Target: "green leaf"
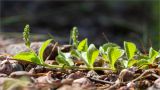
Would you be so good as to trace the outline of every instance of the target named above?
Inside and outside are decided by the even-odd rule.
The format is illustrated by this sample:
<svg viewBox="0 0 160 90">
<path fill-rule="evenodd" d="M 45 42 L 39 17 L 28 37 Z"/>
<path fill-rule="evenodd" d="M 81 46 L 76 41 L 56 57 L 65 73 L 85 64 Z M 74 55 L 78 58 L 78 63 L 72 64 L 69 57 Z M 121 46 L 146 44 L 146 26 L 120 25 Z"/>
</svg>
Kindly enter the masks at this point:
<svg viewBox="0 0 160 90">
<path fill-rule="evenodd" d="M 89 40 L 85 39 L 83 40 L 79 43 L 77 50 L 78 49 L 80 51 L 85 51 L 83 52 L 87 51 L 88 47 L 88 41 Z"/>
<path fill-rule="evenodd" d="M 81 58 L 81 54 L 78 50 L 74 50 L 74 48 L 71 52 L 71 55 L 77 58 Z"/>
<path fill-rule="evenodd" d="M 81 55 L 82 55 L 82 59 L 83 59 L 87 67 L 90 67 L 89 61 L 87 57 L 87 52 L 82 52 Z"/>
<path fill-rule="evenodd" d="M 110 67 L 115 70 L 115 66 L 114 66 L 116 61 L 124 54 L 124 51 L 118 48 L 114 47 L 109 47 L 107 51 L 107 56 L 109 60 Z"/>
<path fill-rule="evenodd" d="M 56 61 L 61 65 L 73 66 L 74 64 L 75 63 L 71 60 L 73 59 L 70 59 L 70 53 L 64 53 L 60 51 L 59 52 L 59 53 L 57 57 L 56 56 Z"/>
<path fill-rule="evenodd" d="M 100 55 L 103 55 L 105 52 L 102 46 L 101 47 L 100 45 L 99 50 Z"/>
<path fill-rule="evenodd" d="M 119 48 L 121 47 L 114 43 L 107 43 L 102 46 L 105 52 L 106 52 L 109 47 L 115 47 Z"/>
<path fill-rule="evenodd" d="M 122 60 L 122 62 L 121 62 L 124 67 L 127 68 L 128 66 L 128 61 L 126 60 Z"/>
<path fill-rule="evenodd" d="M 73 60 L 69 57 L 71 57 L 71 54 L 69 53 L 63 53 L 65 57 L 67 62 L 68 62 L 69 66 L 73 66 L 74 64 Z"/>
<path fill-rule="evenodd" d="M 15 59 L 25 61 L 26 61 L 38 64 L 43 64 L 36 54 L 32 52 L 22 52 L 17 54 L 12 58 Z"/>
<path fill-rule="evenodd" d="M 146 59 L 146 60 L 150 59 L 149 56 L 145 55 L 138 55 L 137 60 Z"/>
<path fill-rule="evenodd" d="M 153 63 L 157 56 L 158 56 L 158 52 L 151 47 L 149 51 L 149 59 L 150 57 L 149 62 L 152 63 Z"/>
<path fill-rule="evenodd" d="M 148 60 L 144 59 L 140 59 L 142 60 L 137 61 L 136 66 L 140 67 L 145 66 L 149 64 Z"/>
<path fill-rule="evenodd" d="M 60 65 L 69 65 L 67 61 L 66 61 L 64 56 L 60 55 L 59 54 L 56 58 L 56 62 Z"/>
<path fill-rule="evenodd" d="M 132 66 L 136 63 L 137 63 L 137 60 L 133 59 L 130 59 L 128 62 L 127 68 L 128 66 L 128 68 Z"/>
<path fill-rule="evenodd" d="M 91 68 L 92 66 L 93 68 L 93 65 L 95 61 L 99 54 L 99 50 L 96 48 L 94 44 L 90 44 L 90 45 L 87 51 L 87 56 L 88 62 Z"/>
<path fill-rule="evenodd" d="M 39 50 L 38 57 L 39 55 L 39 57 L 42 61 L 40 62 L 44 62 L 44 57 L 43 59 L 44 52 L 47 47 L 53 39 L 48 39 L 50 40 L 46 40 L 42 45 Z"/>
<path fill-rule="evenodd" d="M 124 47 L 128 60 L 132 59 L 134 57 L 136 50 L 136 45 L 135 44 L 131 42 L 126 42 L 125 40 L 124 45 Z"/>
</svg>

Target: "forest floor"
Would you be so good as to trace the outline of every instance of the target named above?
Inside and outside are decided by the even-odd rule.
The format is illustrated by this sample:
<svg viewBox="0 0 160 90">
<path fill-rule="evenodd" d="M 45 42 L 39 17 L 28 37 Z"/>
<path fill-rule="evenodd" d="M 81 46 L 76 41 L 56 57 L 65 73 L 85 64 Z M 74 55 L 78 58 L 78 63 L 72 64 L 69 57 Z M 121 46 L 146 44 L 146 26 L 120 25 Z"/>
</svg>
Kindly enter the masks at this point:
<svg viewBox="0 0 160 90">
<path fill-rule="evenodd" d="M 15 39 L 8 39 L 1 37 L 0 38 L 0 90 L 53 90 L 57 89 L 58 90 L 160 90 L 160 68 L 158 67 L 158 63 L 154 65 L 150 65 L 148 69 L 138 69 L 137 67 L 133 67 L 121 70 L 121 71 L 114 72 L 111 70 L 95 70 L 73 69 L 67 69 L 63 68 L 59 69 L 60 68 L 53 69 L 38 65 L 30 62 L 13 60 L 11 57 L 19 52 L 23 51 L 27 51 L 27 49 L 24 44 L 25 43 L 16 44 L 20 42 L 22 42 Z M 40 42 L 33 42 L 31 46 L 33 50 L 38 51 L 42 43 Z M 56 62 L 53 57 L 52 59 L 44 61 L 46 62 L 44 63 L 51 64 L 56 64 Z M 79 61 L 75 61 L 77 66 L 83 62 Z M 51 49 L 52 48 L 48 47 L 45 54 L 48 55 L 47 51 Z M 100 63 L 95 61 L 95 65 L 99 65 Z M 56 52 L 52 54 L 56 54 L 58 52 Z"/>
</svg>

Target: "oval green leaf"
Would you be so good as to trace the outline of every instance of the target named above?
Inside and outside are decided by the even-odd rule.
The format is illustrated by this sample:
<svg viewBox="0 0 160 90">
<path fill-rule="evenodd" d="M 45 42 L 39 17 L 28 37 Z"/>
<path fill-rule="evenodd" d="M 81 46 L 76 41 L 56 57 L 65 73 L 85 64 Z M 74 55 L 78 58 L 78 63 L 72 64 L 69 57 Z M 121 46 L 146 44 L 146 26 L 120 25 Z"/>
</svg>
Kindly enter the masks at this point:
<svg viewBox="0 0 160 90">
<path fill-rule="evenodd" d="M 126 42 L 125 40 L 124 45 L 124 47 L 126 55 L 128 59 L 129 60 L 133 58 L 135 54 L 136 50 L 136 45 L 135 44 L 131 42 Z"/>
<path fill-rule="evenodd" d="M 41 61 L 35 53 L 31 52 L 22 52 L 17 54 L 12 58 L 15 59 L 25 61 L 26 61 L 38 64 L 42 64 Z"/>
<path fill-rule="evenodd" d="M 42 61 L 40 62 L 44 62 L 44 60 L 43 56 L 44 52 L 47 47 L 51 42 L 53 39 L 49 39 L 45 41 L 40 48 L 39 51 L 38 55 Z"/>
</svg>

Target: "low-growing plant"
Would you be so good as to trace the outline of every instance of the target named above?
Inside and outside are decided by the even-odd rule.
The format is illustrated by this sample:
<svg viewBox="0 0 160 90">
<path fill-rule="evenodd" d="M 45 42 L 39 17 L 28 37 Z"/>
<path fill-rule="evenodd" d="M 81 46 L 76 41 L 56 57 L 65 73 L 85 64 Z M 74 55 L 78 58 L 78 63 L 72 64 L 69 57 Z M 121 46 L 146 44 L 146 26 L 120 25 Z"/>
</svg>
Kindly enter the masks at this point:
<svg viewBox="0 0 160 90">
<path fill-rule="evenodd" d="M 74 63 L 71 58 L 71 54 L 70 52 L 66 53 L 64 53 L 58 49 L 58 57 L 57 55 L 56 60 L 59 65 L 52 65 L 44 63 L 44 61 L 45 61 L 43 57 L 44 53 L 44 52 L 47 47 L 51 42 L 54 39 L 49 39 L 45 41 L 42 45 L 39 50 L 39 52 L 37 55 L 35 52 L 30 46 L 31 44 L 29 37 L 29 32 L 30 30 L 29 25 L 26 25 L 24 29 L 23 36 L 25 43 L 26 47 L 27 46 L 29 50 L 28 52 L 21 52 L 17 54 L 14 57 L 13 55 L 13 59 L 18 60 L 27 61 L 33 63 L 51 68 L 69 68 L 73 69 L 71 68 L 77 69 L 75 68 L 82 69 L 89 69 L 102 70 L 107 69 L 109 68 L 98 67 L 94 67 L 93 69 L 93 65 L 95 60 L 98 55 L 98 51 L 92 43 L 89 47 L 88 49 L 88 45 L 84 45 L 84 47 L 82 43 L 88 44 L 87 43 L 87 39 L 86 39 L 79 44 L 79 47 L 78 45 L 79 41 L 77 39 L 77 33 L 78 33 L 76 28 L 73 28 L 72 35 L 71 33 L 73 41 L 73 46 L 78 47 L 78 50 L 81 51 L 86 51 L 86 55 L 87 57 L 88 58 L 84 59 L 86 64 L 88 67 L 78 67 L 74 65 Z"/>
<path fill-rule="evenodd" d="M 36 54 L 34 50 L 30 47 L 31 43 L 29 37 L 29 33 L 30 29 L 29 25 L 26 25 L 24 29 L 23 36 L 24 42 L 25 40 L 25 45 L 28 47 L 29 51 L 30 52 L 21 52 L 17 54 L 13 57 L 13 59 L 24 60 L 29 62 L 33 62 L 38 64 L 42 64 L 43 65 L 44 64 L 44 60 L 43 55 L 46 48 L 50 43 L 52 40 L 53 39 L 46 40 L 42 45 L 39 50 L 38 56 L 37 54 Z"/>
<path fill-rule="evenodd" d="M 139 60 L 138 60 L 136 64 L 137 64 L 138 67 L 142 67 L 142 68 L 147 66 L 145 65 L 153 64 L 155 62 L 156 58 L 159 58 L 159 53 L 151 47 L 149 50 L 149 55 L 148 56 L 146 55 L 141 55 Z"/>
<path fill-rule="evenodd" d="M 12 57 L 14 58 L 13 59 L 26 61 L 34 63 L 51 68 L 61 68 L 80 69 L 85 69 L 92 70 L 90 69 L 97 70 L 111 70 L 115 71 L 119 68 L 115 67 L 117 61 L 121 62 L 124 67 L 125 68 L 129 68 L 133 66 L 138 66 L 136 67 L 144 68 L 150 64 L 153 64 L 156 60 L 156 59 L 160 57 L 160 52 L 157 51 L 152 48 L 150 48 L 149 53 L 150 54 L 146 55 L 139 52 L 135 44 L 131 42 L 124 42 L 124 49 L 123 49 L 119 46 L 117 44 L 111 43 L 107 43 L 99 47 L 99 49 L 96 48 L 94 44 L 90 44 L 88 47 L 88 39 L 86 38 L 79 42 L 78 37 L 78 31 L 77 27 L 74 27 L 71 32 L 70 40 L 70 44 L 73 46 L 70 52 L 62 52 L 58 47 L 58 54 L 56 57 L 56 61 L 58 64 L 59 65 L 54 65 L 46 64 L 43 56 L 44 56 L 44 52 L 47 47 L 53 40 L 54 39 L 49 39 L 44 42 L 40 48 L 38 54 L 36 54 L 34 50 L 31 48 L 30 33 L 30 29 L 29 25 L 26 25 L 24 29 L 23 36 L 24 41 L 26 46 L 29 50 L 28 52 L 21 52 Z M 96 60 L 99 56 L 100 57 L 107 63 L 109 67 L 101 67 L 103 66 L 98 67 L 94 67 L 94 64 Z M 83 61 L 84 62 L 84 66 L 76 66 L 74 61 L 73 61 L 72 57 L 76 57 L 78 59 Z M 124 54 L 125 52 L 125 56 Z"/>
</svg>

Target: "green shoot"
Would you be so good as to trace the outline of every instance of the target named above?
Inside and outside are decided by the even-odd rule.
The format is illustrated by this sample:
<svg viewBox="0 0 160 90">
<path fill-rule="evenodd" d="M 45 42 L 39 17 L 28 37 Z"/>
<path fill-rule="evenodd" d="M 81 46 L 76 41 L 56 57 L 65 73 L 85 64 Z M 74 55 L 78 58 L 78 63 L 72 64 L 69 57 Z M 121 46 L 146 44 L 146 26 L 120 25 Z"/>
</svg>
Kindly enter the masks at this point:
<svg viewBox="0 0 160 90">
<path fill-rule="evenodd" d="M 23 39 L 25 42 L 25 44 L 29 49 L 31 44 L 30 39 L 30 26 L 27 24 L 24 29 L 23 35 Z"/>
<path fill-rule="evenodd" d="M 77 27 L 73 27 L 73 28 L 70 35 L 70 45 L 72 41 L 72 45 L 76 47 L 77 49 L 79 41 L 78 40 L 78 35 L 79 35 Z"/>
</svg>

